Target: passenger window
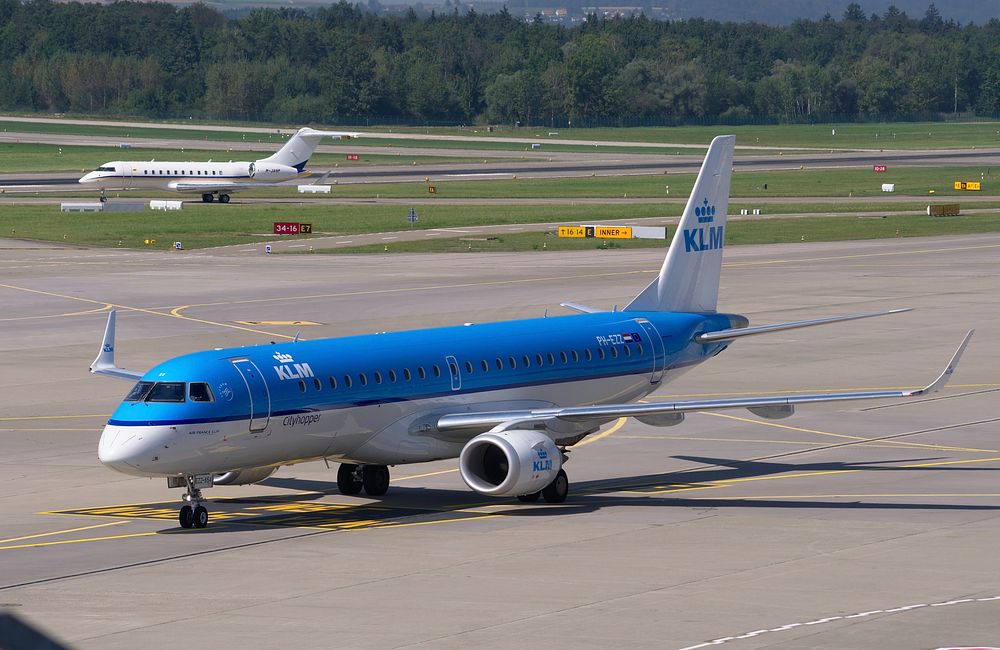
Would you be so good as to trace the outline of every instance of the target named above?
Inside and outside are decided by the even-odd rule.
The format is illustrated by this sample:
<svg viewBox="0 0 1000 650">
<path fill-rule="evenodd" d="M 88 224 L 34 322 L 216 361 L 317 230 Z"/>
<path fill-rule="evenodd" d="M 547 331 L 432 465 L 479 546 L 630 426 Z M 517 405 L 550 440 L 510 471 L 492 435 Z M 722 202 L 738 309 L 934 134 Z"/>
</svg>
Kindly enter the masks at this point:
<svg viewBox="0 0 1000 650">
<path fill-rule="evenodd" d="M 411 374 L 408 368 L 404 368 L 403 371 L 404 380 L 409 381 L 411 380 Z"/>
<path fill-rule="evenodd" d="M 336 377 L 330 376 L 329 378 L 329 382 L 331 390 L 336 390 L 337 386 L 337 382 L 335 378 Z"/>
<path fill-rule="evenodd" d="M 489 364 L 486 360 L 482 360 L 481 362 L 481 366 L 483 370 L 483 372 L 488 372 L 489 368 Z"/>
<path fill-rule="evenodd" d="M 543 358 L 541 354 L 536 354 L 535 357 L 536 363 L 539 367 L 543 365 Z"/>
<path fill-rule="evenodd" d="M 395 371 L 390 369 L 388 372 L 388 374 L 390 382 L 395 383 L 397 382 L 397 375 Z"/>
<path fill-rule="evenodd" d="M 449 367 L 450 371 L 452 374 L 452 376 L 458 376 L 459 373 L 456 364 L 452 363 L 449 363 Z"/>
<path fill-rule="evenodd" d="M 643 347 L 641 343 L 638 343 L 636 347 L 637 347 L 637 353 L 641 356 L 643 353 Z"/>
<path fill-rule="evenodd" d="M 565 351 L 561 351 L 563 352 L 560 352 L 560 357 L 563 364 L 569 363 L 568 362 L 568 357 Z"/>
<path fill-rule="evenodd" d="M 584 351 L 585 358 L 588 362 L 592 360 L 593 356 L 591 351 L 589 348 L 585 348 Z"/>
<path fill-rule="evenodd" d="M 306 385 L 305 381 L 300 379 L 299 381 L 298 379 L 298 384 L 300 391 L 300 392 L 305 393 L 307 388 Z"/>
<path fill-rule="evenodd" d="M 422 367 L 418 367 L 418 374 L 419 378 L 423 380 L 424 379 L 426 378 L 426 373 L 425 369 L 421 366 Z"/>
<path fill-rule="evenodd" d="M 613 346 L 612 345 L 610 349 L 611 353 L 611 357 L 613 358 L 617 358 L 618 356 L 618 351 L 617 347 Z"/>
<path fill-rule="evenodd" d="M 344 378 L 345 385 L 348 389 L 352 387 L 352 377 L 349 375 L 345 375 Z"/>
<path fill-rule="evenodd" d="M 374 379 L 376 384 L 381 384 L 382 382 L 382 376 L 380 372 L 376 371 L 374 374 Z"/>
<path fill-rule="evenodd" d="M 433 372 L 435 377 L 437 378 L 441 377 L 441 371 L 440 367 L 436 364 L 434 364 L 433 367 Z"/>
<path fill-rule="evenodd" d="M 626 357 L 630 357 L 631 355 L 631 348 L 627 345 L 623 345 L 623 349 Z"/>
<path fill-rule="evenodd" d="M 192 382 L 189 386 L 189 397 L 192 402 L 210 402 L 214 401 L 211 390 L 208 384 L 204 382 Z"/>
<path fill-rule="evenodd" d="M 606 354 L 604 348 L 598 348 L 598 355 L 600 360 L 604 360 L 606 358 Z"/>
<path fill-rule="evenodd" d="M 471 362 L 472 361 L 466 361 L 465 366 L 466 370 L 468 374 L 472 374 L 473 372 L 473 366 Z M 454 371 L 452 372 L 458 372 L 456 371 L 452 370 Z"/>
<path fill-rule="evenodd" d="M 550 365 L 554 365 L 555 361 L 554 355 L 550 352 L 546 354 L 547 360 Z"/>
<path fill-rule="evenodd" d="M 153 386 L 155 382 L 144 381 L 140 381 L 129 392 L 124 399 L 124 401 L 142 401 Z"/>
<path fill-rule="evenodd" d="M 315 388 L 318 392 L 322 390 L 322 383 L 319 378 L 314 378 L 313 380 Z"/>
<path fill-rule="evenodd" d="M 368 381 L 367 377 L 365 373 L 360 373 L 359 376 L 359 380 L 362 386 L 367 386 L 368 382 Z"/>
<path fill-rule="evenodd" d="M 571 351 L 572 358 L 574 362 L 579 362 L 580 358 L 578 353 L 575 349 Z"/>
<path fill-rule="evenodd" d="M 528 355 L 524 355 L 522 360 L 524 365 L 526 368 L 530 367 L 530 358 Z"/>
<path fill-rule="evenodd" d="M 185 386 L 184 382 L 157 382 L 148 393 L 146 399 L 147 402 L 185 402 Z"/>
<path fill-rule="evenodd" d="M 515 357 L 512 356 L 508 358 L 508 362 L 511 369 L 516 369 L 517 367 L 517 363 Z"/>
</svg>

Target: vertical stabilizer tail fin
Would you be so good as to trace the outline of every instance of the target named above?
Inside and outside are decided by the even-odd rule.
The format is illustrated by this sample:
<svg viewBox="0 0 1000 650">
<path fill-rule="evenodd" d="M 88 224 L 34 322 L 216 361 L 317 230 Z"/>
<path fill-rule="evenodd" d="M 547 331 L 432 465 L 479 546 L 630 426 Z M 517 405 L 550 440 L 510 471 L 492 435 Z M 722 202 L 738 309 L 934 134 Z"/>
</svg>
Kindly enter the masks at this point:
<svg viewBox="0 0 1000 650">
<path fill-rule="evenodd" d="M 662 311 L 715 312 L 717 304 L 735 141 L 735 136 L 727 135 L 714 138 L 710 146 L 657 278 L 625 307 L 625 311 Z"/>
<path fill-rule="evenodd" d="M 359 133 L 334 131 L 323 131 L 312 129 L 308 127 L 303 127 L 296 132 L 277 152 L 256 162 L 262 163 L 266 162 L 279 164 L 297 168 L 301 172 L 312 155 L 322 138 L 327 137 L 344 140 L 359 136 Z"/>
</svg>

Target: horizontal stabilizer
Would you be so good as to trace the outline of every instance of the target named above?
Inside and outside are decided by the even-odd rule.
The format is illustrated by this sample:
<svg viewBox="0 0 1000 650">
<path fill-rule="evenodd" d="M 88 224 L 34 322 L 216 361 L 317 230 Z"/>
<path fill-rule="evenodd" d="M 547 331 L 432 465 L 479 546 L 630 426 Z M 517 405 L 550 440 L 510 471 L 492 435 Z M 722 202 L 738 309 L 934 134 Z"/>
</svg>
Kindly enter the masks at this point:
<svg viewBox="0 0 1000 650">
<path fill-rule="evenodd" d="M 99 354 L 90 367 L 90 373 L 131 381 L 136 381 L 140 379 L 143 373 L 118 368 L 115 364 L 114 351 L 116 320 L 116 310 L 110 310 L 104 336 Z"/>
<path fill-rule="evenodd" d="M 703 333 L 695 336 L 694 341 L 698 343 L 708 343 L 732 340 L 738 338 L 752 335 L 769 333 L 819 325 L 880 316 L 906 312 L 912 310 L 908 308 L 901 308 L 892 310 L 830 317 L 819 319 L 797 321 L 775 324 L 741 328 L 736 328 Z"/>
<path fill-rule="evenodd" d="M 438 419 L 437 429 L 442 432 L 463 430 L 476 431 L 487 430 L 507 422 L 536 423 L 557 420 L 576 423 L 590 421 L 606 422 L 622 417 L 650 418 L 667 414 L 682 414 L 688 412 L 746 408 L 765 417 L 781 417 L 792 414 L 793 405 L 828 402 L 914 397 L 928 394 L 941 389 L 951 377 L 974 332 L 970 329 L 943 372 L 932 383 L 921 389 L 826 393 L 685 401 L 674 402 L 632 403 L 500 412 L 460 413 L 445 415 Z"/>
<path fill-rule="evenodd" d="M 600 309 L 591 307 L 589 306 L 571 302 L 561 302 L 560 306 L 582 313 L 601 313 L 605 311 Z"/>
</svg>

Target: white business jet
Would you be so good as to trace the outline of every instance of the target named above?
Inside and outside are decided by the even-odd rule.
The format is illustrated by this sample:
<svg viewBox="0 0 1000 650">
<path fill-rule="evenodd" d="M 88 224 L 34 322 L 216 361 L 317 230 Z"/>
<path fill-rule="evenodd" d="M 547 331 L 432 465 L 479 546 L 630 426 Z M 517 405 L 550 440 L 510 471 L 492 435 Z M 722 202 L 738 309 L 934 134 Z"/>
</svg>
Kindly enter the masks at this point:
<svg viewBox="0 0 1000 650">
<path fill-rule="evenodd" d="M 322 131 L 305 127 L 298 130 L 280 150 L 270 156 L 252 162 L 242 161 L 214 162 L 124 161 L 107 162 L 79 179 L 79 183 L 101 189 L 101 201 L 106 200 L 105 191 L 110 190 L 152 189 L 194 193 L 200 193 L 204 202 L 211 203 L 217 194 L 220 203 L 229 203 L 231 193 L 242 190 L 271 186 L 305 175 L 305 165 L 323 137 L 344 140 L 359 136 L 358 132 Z"/>
</svg>

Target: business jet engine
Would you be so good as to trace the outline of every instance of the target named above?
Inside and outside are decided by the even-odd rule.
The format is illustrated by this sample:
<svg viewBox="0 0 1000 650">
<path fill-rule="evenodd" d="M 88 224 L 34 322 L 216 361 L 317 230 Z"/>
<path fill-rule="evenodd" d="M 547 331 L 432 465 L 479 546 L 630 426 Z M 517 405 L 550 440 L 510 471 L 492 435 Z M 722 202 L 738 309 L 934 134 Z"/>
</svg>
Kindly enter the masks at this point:
<svg viewBox="0 0 1000 650">
<path fill-rule="evenodd" d="M 255 468 L 245 468 L 215 475 L 213 481 L 215 485 L 247 485 L 257 483 L 264 480 L 272 475 L 277 469 L 277 467 L 257 467 Z"/>
<path fill-rule="evenodd" d="M 536 493 L 544 488 L 554 480 L 562 465 L 562 454 L 551 438 L 539 431 L 525 430 L 512 430 L 497 432 L 487 432 L 472 439 L 463 448 L 459 461 L 462 478 L 471 489 L 483 494 L 493 496 L 518 496 Z"/>
<path fill-rule="evenodd" d="M 285 165 L 274 163 L 267 163 L 258 161 L 249 165 L 249 176 L 255 180 L 260 181 L 285 180 L 293 178 L 299 174 L 296 168 Z"/>
</svg>

